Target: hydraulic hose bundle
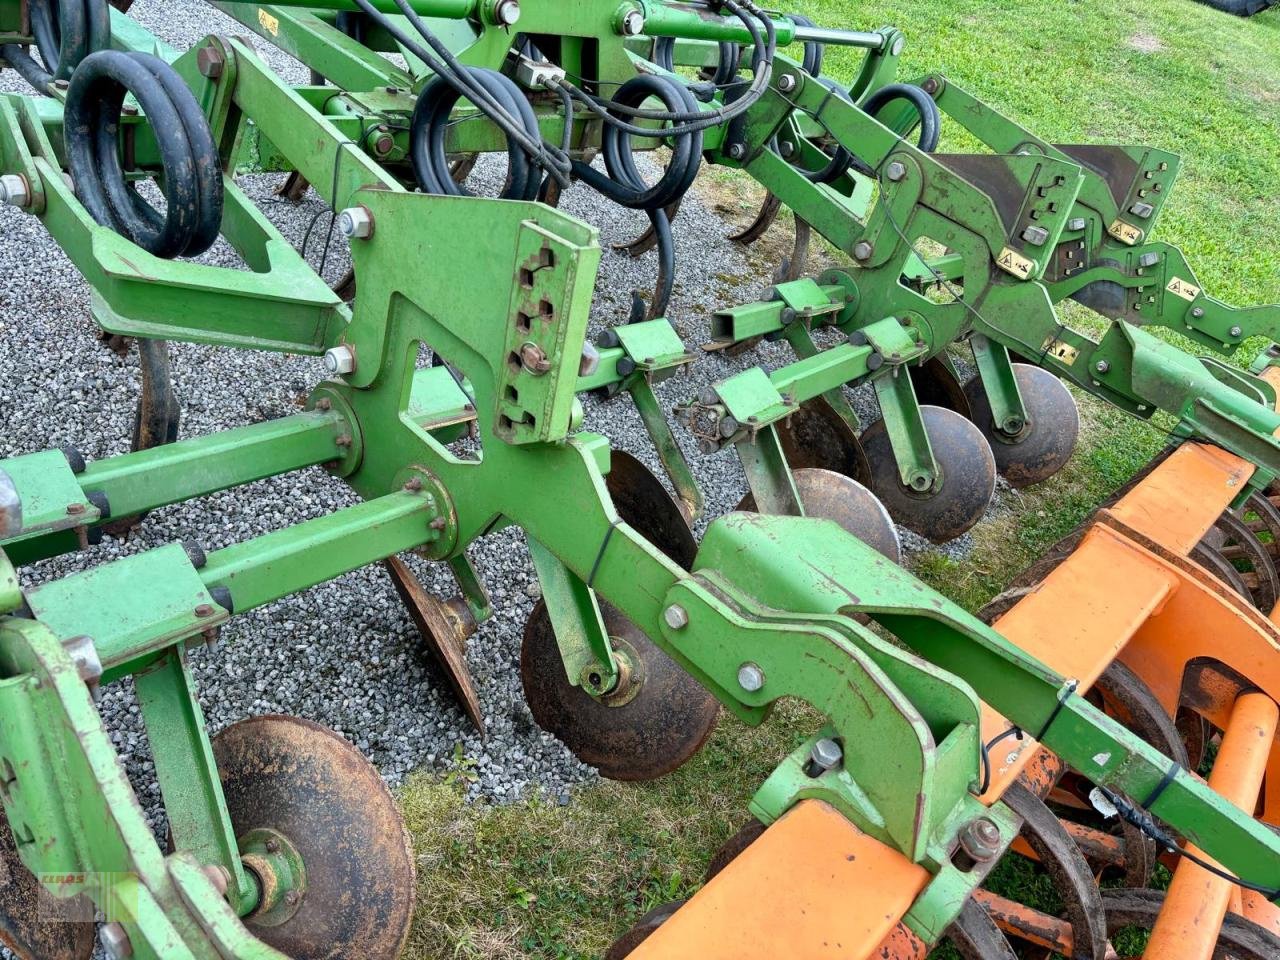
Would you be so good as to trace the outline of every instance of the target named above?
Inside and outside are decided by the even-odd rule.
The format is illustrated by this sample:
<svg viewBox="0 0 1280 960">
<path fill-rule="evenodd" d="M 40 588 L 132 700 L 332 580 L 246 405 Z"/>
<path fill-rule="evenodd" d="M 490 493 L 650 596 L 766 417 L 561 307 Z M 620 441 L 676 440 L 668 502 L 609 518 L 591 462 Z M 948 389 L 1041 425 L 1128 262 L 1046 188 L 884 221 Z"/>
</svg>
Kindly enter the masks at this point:
<svg viewBox="0 0 1280 960">
<path fill-rule="evenodd" d="M 157 257 L 197 256 L 207 251 L 218 238 L 223 206 L 222 169 L 209 125 L 195 97 L 172 68 L 155 56 L 136 52 L 100 51 L 87 57 L 73 74 L 65 105 L 67 158 L 80 200 L 96 222 L 112 228 Z M 136 97 L 155 135 L 163 168 L 163 191 L 167 209 L 163 215 L 142 198 L 127 177 L 120 160 L 119 138 L 123 100 L 128 93 Z"/>
<path fill-rule="evenodd" d="M 42 64 L 34 58 L 27 47 L 10 44 L 0 48 L 6 61 L 36 90 L 47 94 L 49 85 L 57 80 L 68 80 L 79 64 L 92 52 L 110 47 L 110 11 L 107 0 L 30 0 L 28 7 L 32 31 Z"/>
</svg>

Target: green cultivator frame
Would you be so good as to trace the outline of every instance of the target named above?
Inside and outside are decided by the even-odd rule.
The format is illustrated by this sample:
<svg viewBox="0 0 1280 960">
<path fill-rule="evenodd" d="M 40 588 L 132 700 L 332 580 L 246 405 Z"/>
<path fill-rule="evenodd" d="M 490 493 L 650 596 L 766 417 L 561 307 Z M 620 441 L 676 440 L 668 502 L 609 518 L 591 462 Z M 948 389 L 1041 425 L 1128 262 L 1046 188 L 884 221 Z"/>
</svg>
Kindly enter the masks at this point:
<svg viewBox="0 0 1280 960">
<path fill-rule="evenodd" d="M 413 860 L 390 795 L 351 747 L 305 722 L 259 717 L 209 739 L 185 658 L 232 617 L 384 559 L 427 638 L 439 648 L 479 723 L 459 644 L 492 611 L 467 547 L 505 526 L 524 530 L 545 596 L 527 630 L 521 668 L 534 717 L 609 776 L 643 780 L 672 770 L 698 749 L 723 708 L 755 725 L 782 696 L 810 702 L 827 720 L 759 790 L 751 813 L 770 824 L 815 800 L 924 877 L 901 917 L 905 936 L 926 947 L 949 935 L 977 944 L 970 897 L 1031 814 L 991 794 L 984 711 L 996 710 L 1150 830 L 1169 830 L 1256 890 L 1280 891 L 1280 836 L 1082 695 L 1089 682 L 1060 674 L 897 568 L 897 535 L 867 485 L 899 522 L 939 541 L 962 534 L 986 509 L 998 467 L 1014 484 L 1044 480 L 1065 463 L 1074 442 L 1075 407 L 1058 376 L 1139 416 L 1173 413 L 1179 438 L 1208 441 L 1245 460 L 1239 503 L 1280 474 L 1275 390 L 1262 378 L 1180 351 L 1148 328 L 1163 326 L 1224 354 L 1251 336 L 1280 337 L 1280 308 L 1233 309 L 1208 297 L 1178 251 L 1148 239 L 1178 169 L 1175 156 L 1143 148 L 1055 146 L 1038 140 L 941 77 L 897 84 L 900 32 L 827 30 L 738 1 L 706 4 L 627 0 L 378 0 L 214 5 L 313 69 L 313 86 L 286 85 L 243 38 L 212 36 L 181 54 L 103 3 L 0 2 L 4 58 L 43 94 L 0 98 L 0 181 L 7 202 L 39 217 L 93 287 L 94 318 L 114 336 L 322 356 L 330 373 L 297 415 L 86 464 L 73 450 L 35 453 L 0 462 L 0 791 L 12 846 L 4 857 L 21 874 L 0 908 L 0 938 L 27 957 L 86 957 L 93 935 L 84 923 L 50 921 L 51 904 L 84 895 L 108 918 L 101 937 L 112 957 L 396 957 L 413 913 Z M 675 210 L 703 160 L 740 168 L 771 192 L 757 235 L 780 202 L 853 262 L 809 279 L 798 254 L 767 299 L 709 317 L 713 348 L 771 336 L 795 347 L 797 363 L 728 378 L 681 408 L 706 453 L 733 444 L 752 488 L 753 510 L 716 519 L 698 544 L 687 526 L 704 502 L 652 386 L 695 360 L 666 319 Z M 21 567 L 92 544 L 112 521 L 316 465 L 347 481 L 363 503 L 217 551 L 179 542 L 48 583 L 18 582 Z M 593 346 L 586 329 L 601 250 L 596 230 L 553 205 L 572 178 L 649 215 L 663 270 L 652 297 Z M 352 245 L 354 304 L 329 287 L 236 185 L 236 173 L 289 172 L 295 191 L 314 184 Z M 93 704 L 96 689 L 133 677 L 170 826 L 169 850 L 156 843 Z M 581 430 L 583 391 L 630 395 L 649 429 L 680 503 L 604 437 Z M 511 166 L 501 201 L 466 195 L 458 185 L 475 154 L 506 152 Z M 394 557 L 408 551 L 451 565 L 461 595 L 446 602 L 430 597 Z M 865 48 L 866 65 L 850 91 L 820 78 L 821 44 Z M 1098 343 L 1060 323 L 1053 305 L 1070 296 L 1114 321 Z M 934 151 L 943 117 L 959 122 L 995 152 L 962 156 Z M 862 431 L 842 388 L 871 383 L 884 418 Z M 671 153 L 661 181 L 644 184 L 631 155 L 664 143 Z M 248 269 L 193 263 L 221 235 Z M 966 339 L 979 377 L 962 387 L 947 349 Z M 157 214 L 130 185 L 154 177 L 167 203 Z M 813 331 L 838 330 L 840 344 L 819 350 Z M 462 453 L 454 441 L 469 429 L 483 453 Z M 1097 947 L 1078 929 L 1079 956 Z"/>
</svg>

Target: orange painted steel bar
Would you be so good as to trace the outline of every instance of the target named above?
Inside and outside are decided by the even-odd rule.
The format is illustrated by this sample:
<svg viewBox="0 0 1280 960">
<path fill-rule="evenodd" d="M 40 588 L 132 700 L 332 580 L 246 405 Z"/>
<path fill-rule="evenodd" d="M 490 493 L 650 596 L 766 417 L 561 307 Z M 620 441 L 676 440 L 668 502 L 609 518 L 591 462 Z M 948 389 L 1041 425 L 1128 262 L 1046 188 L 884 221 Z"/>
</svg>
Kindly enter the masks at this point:
<svg viewBox="0 0 1280 960">
<path fill-rule="evenodd" d="M 1144 955 L 1145 960 L 1211 960 L 1217 945 L 1218 934 L 1236 888 L 1233 883 L 1184 858 L 1177 868 Z M 1224 797 L 1243 809 L 1250 810 L 1256 805 L 1280 719 L 1280 709 L 1268 695 L 1248 692 L 1237 701 L 1208 782 Z"/>
<path fill-rule="evenodd" d="M 1071 924 L 1067 921 L 1033 909 L 983 889 L 977 889 L 972 897 L 983 906 L 1002 930 L 1020 939 L 1068 957 L 1074 955 L 1075 943 Z"/>
<path fill-rule="evenodd" d="M 803 801 L 781 818 L 632 953 L 629 960 L 688 960 L 866 960 L 889 940 L 898 952 L 884 955 L 899 960 L 926 954 L 900 952 L 920 942 L 909 936 L 893 940 L 895 927 L 931 878 L 925 869 L 858 830 L 835 809 L 819 801 Z"/>
</svg>

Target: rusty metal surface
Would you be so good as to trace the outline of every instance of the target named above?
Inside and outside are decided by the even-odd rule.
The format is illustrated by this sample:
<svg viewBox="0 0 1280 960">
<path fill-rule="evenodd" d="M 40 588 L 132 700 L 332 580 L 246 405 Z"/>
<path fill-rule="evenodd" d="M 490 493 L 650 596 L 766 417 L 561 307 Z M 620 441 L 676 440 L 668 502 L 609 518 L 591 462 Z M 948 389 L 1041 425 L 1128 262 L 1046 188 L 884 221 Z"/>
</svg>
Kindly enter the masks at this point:
<svg viewBox="0 0 1280 960">
<path fill-rule="evenodd" d="M 619 242 L 612 244 L 612 249 L 626 253 L 632 258 L 639 258 L 654 249 L 658 243 L 658 236 L 656 227 L 652 223 L 644 232 L 631 241 Z M 674 221 L 680 212 L 681 202 L 677 201 L 664 209 L 669 220 Z"/>
<path fill-rule="evenodd" d="M 287 839 L 301 854 L 308 882 L 297 912 L 282 925 L 267 927 L 256 926 L 251 915 L 245 922 L 255 935 L 295 960 L 394 960 L 404 947 L 412 917 L 415 892 L 415 863 L 410 839 L 397 805 L 376 769 L 347 741 L 318 724 L 292 717 L 260 716 L 236 723 L 213 739 L 213 749 L 233 826 L 239 838 L 254 830 L 273 830 Z"/>
<path fill-rule="evenodd" d="M 1035 853 L 1041 866 L 1045 869 L 1064 905 L 1065 915 L 1071 926 L 1074 960 L 1106 960 L 1108 944 L 1099 891 L 1092 871 L 1079 848 L 1058 819 L 1041 800 L 1030 791 L 1015 782 L 1001 798 L 1024 821 L 1021 835 Z"/>
<path fill-rule="evenodd" d="M 622 960 L 630 954 L 688 901 L 679 900 L 663 904 L 655 908 L 645 915 L 625 934 L 610 947 L 602 960 Z"/>
<path fill-rule="evenodd" d="M 947 931 L 947 939 L 964 960 L 1018 960 L 1009 942 L 986 911 L 976 900 L 970 899 L 963 908 L 959 916 Z"/>
<path fill-rule="evenodd" d="M 795 470 L 792 475 L 806 516 L 832 520 L 852 535 L 895 563 L 901 563 L 901 544 L 896 528 L 883 504 L 865 487 L 848 476 L 825 469 L 808 468 Z M 737 511 L 756 512 L 754 496 L 749 493 L 737 507 Z"/>
<path fill-rule="evenodd" d="M 824 398 L 819 397 L 802 404 L 796 412 L 777 425 L 778 435 L 789 464 L 795 469 L 816 468 L 834 471 L 853 478 L 864 484 L 869 483 L 871 474 L 870 465 L 853 428 Z"/>
<path fill-rule="evenodd" d="M 1240 516 L 1228 511 L 1221 515 L 1215 525 L 1215 531 L 1220 536 L 1216 551 L 1239 571 L 1255 607 L 1266 614 L 1271 613 L 1280 597 L 1280 578 L 1270 552 Z M 1255 494 L 1254 501 L 1263 502 Z"/>
<path fill-rule="evenodd" d="M 611 455 L 611 469 L 605 480 L 619 517 L 685 570 L 691 569 L 698 547 L 685 512 L 652 472 L 633 456 L 624 451 L 614 450 Z"/>
<path fill-rule="evenodd" d="M 930 358 L 920 365 L 913 365 L 908 368 L 916 394 L 919 403 L 942 407 L 972 419 L 970 402 L 964 386 L 945 363 L 937 356 Z"/>
<path fill-rule="evenodd" d="M 455 601 L 442 602 L 425 589 L 404 562 L 397 557 L 390 557 L 383 563 L 401 599 L 418 629 L 426 647 L 441 670 L 460 705 L 483 737 L 487 732 L 476 688 L 466 660 L 466 640 L 476 631 L 476 624 L 465 602 Z"/>
<path fill-rule="evenodd" d="M 708 883 L 727 867 L 753 843 L 763 835 L 767 828 L 761 821 L 752 819 L 720 847 L 709 863 L 703 883 Z"/>
<path fill-rule="evenodd" d="M 897 522 L 935 543 L 953 540 L 969 530 L 982 518 L 994 493 L 996 469 L 990 446 L 975 425 L 955 412 L 926 404 L 920 409 L 941 476 L 941 488 L 926 494 L 918 494 L 902 485 L 884 421 L 879 419 L 862 434 L 861 443 L 871 467 L 871 488 Z"/>
<path fill-rule="evenodd" d="M 22 960 L 87 960 L 92 955 L 95 942 L 95 925 L 91 922 L 72 922 L 59 918 L 42 918 L 41 913 L 46 907 L 41 901 L 41 885 L 20 861 L 7 819 L 0 813 L 0 943 L 12 951 Z M 87 903 L 83 905 L 91 917 L 93 906 Z"/>
<path fill-rule="evenodd" d="M 1258 925 L 1235 914 L 1228 914 L 1222 928 L 1216 949 L 1213 954 L 1214 960 L 1276 960 L 1280 955 L 1280 938 Z M 1109 935 L 1114 936 L 1126 929 L 1151 930 L 1164 901 L 1163 891 L 1121 888 L 1104 891 L 1102 895 Z"/>
<path fill-rule="evenodd" d="M 763 202 L 753 221 L 740 231 L 727 236 L 730 241 L 744 245 L 750 245 L 763 237 L 775 222 L 782 207 L 781 201 L 774 193 L 768 192 Z"/>
<path fill-rule="evenodd" d="M 626 644 L 643 662 L 643 683 L 634 698 L 617 707 L 595 698 L 569 683 L 544 600 L 539 601 L 528 618 L 521 651 L 521 672 L 526 699 L 538 726 L 556 736 L 582 761 L 598 768 L 605 778 L 626 781 L 646 781 L 671 773 L 696 754 L 715 728 L 719 713 L 719 702 L 617 610 L 602 601 L 600 607 L 608 633 Z"/>
<path fill-rule="evenodd" d="M 1038 366 L 1014 364 L 1013 368 L 1027 416 L 1027 425 L 1017 438 L 1011 438 L 995 429 L 987 396 L 979 378 L 973 378 L 964 387 L 973 420 L 990 443 L 998 470 L 1013 487 L 1020 489 L 1046 480 L 1061 470 L 1069 461 L 1077 445 L 1079 432 L 1079 414 L 1075 401 L 1067 387 L 1052 373 Z"/>
</svg>

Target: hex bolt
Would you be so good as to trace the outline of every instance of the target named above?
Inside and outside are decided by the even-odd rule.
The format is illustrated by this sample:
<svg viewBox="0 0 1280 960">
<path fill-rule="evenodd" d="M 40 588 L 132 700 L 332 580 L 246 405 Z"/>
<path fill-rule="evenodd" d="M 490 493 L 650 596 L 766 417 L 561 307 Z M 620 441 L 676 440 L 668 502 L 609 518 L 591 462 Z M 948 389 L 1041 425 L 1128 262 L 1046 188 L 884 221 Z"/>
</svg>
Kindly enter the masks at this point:
<svg viewBox="0 0 1280 960">
<path fill-rule="evenodd" d="M 872 245 L 865 241 L 857 243 L 854 247 L 853 252 L 855 259 L 861 261 L 865 261 L 870 259 L 874 253 L 874 249 Z"/>
<path fill-rule="evenodd" d="M 1159 263 L 1161 258 L 1159 253 L 1154 252 L 1149 252 L 1140 255 L 1138 261 L 1139 268 L 1148 268 L 1154 266 Z"/>
<path fill-rule="evenodd" d="M 893 182 L 901 182 L 906 176 L 907 170 L 904 164 L 899 161 L 891 161 L 886 168 L 886 175 L 887 179 Z"/>
<path fill-rule="evenodd" d="M 82 515 L 87 511 L 83 503 L 74 503 L 68 504 L 65 510 L 66 514 L 72 516 L 78 516 Z"/>
<path fill-rule="evenodd" d="M 748 662 L 741 665 L 738 671 L 738 684 L 745 691 L 751 693 L 757 692 L 763 688 L 766 679 L 763 671 L 756 663 Z"/>
<path fill-rule="evenodd" d="M 797 78 L 792 74 L 787 73 L 782 75 L 779 80 L 778 85 L 779 89 L 786 94 L 792 92 L 797 88 L 798 84 Z"/>
<path fill-rule="evenodd" d="M 1106 374 L 1110 368 L 1109 362 L 1105 360 L 1099 360 L 1095 365 L 1095 370 L 1100 374 Z"/>
<path fill-rule="evenodd" d="M 99 927 L 99 939 L 108 960 L 125 960 L 132 957 L 134 953 L 130 939 L 122 924 L 112 922 Z"/>
<path fill-rule="evenodd" d="M 810 777 L 817 777 L 827 772 L 842 763 L 843 757 L 843 752 L 839 743 L 832 738 L 823 738 L 816 741 L 811 749 L 807 771 Z"/>
<path fill-rule="evenodd" d="M 682 630 L 689 624 L 689 617 L 687 612 L 680 604 L 671 604 L 665 608 L 663 615 L 664 621 L 671 630 Z"/>
<path fill-rule="evenodd" d="M 1242 334 L 1242 328 L 1239 326 L 1232 326 L 1229 331 L 1229 335 L 1234 338 L 1239 338 Z"/>
<path fill-rule="evenodd" d="M 640 10 L 632 9 L 624 15 L 621 26 L 623 35 L 628 36 L 637 36 L 643 33 L 646 25 L 646 21 L 644 15 Z"/>
<path fill-rule="evenodd" d="M 338 227 L 341 233 L 349 239 L 369 239 L 374 233 L 374 220 L 372 214 L 366 207 L 358 206 L 343 210 L 339 215 L 338 222 Z"/>
<path fill-rule="evenodd" d="M 1086 229 L 1087 225 L 1087 221 L 1086 218 L 1079 217 L 1077 218 L 1071 218 L 1067 223 L 1067 229 L 1074 231 L 1080 231 Z"/>
<path fill-rule="evenodd" d="M 1200 307 L 1196 307 L 1192 309 L 1191 313 L 1193 317 L 1199 319 L 1204 317 L 1205 313 L 1204 309 Z"/>
<path fill-rule="evenodd" d="M 1045 244 L 1049 238 L 1049 231 L 1044 227 L 1037 225 L 1030 225 L 1022 232 L 1022 238 L 1029 243 L 1036 246 L 1041 246 Z"/>
<path fill-rule="evenodd" d="M 324 356 L 324 368 L 331 375 L 346 375 L 355 371 L 355 354 L 351 347 L 344 344 L 327 350 Z"/>
<path fill-rule="evenodd" d="M 998 827 L 989 819 L 981 818 L 971 823 L 960 833 L 960 847 L 976 862 L 987 862 L 995 858 L 1000 851 L 1001 835 Z"/>
<path fill-rule="evenodd" d="M 789 159 L 796 155 L 797 149 L 795 142 L 788 140 L 780 143 L 779 150 L 782 157 Z"/>
<path fill-rule="evenodd" d="M 220 78 L 224 72 L 225 62 L 225 57 L 221 50 L 210 43 L 200 48 L 197 57 L 197 64 L 198 72 L 206 78 L 215 80 Z"/>
<path fill-rule="evenodd" d="M 746 154 L 746 149 L 744 145 L 740 143 L 734 143 L 728 149 L 728 155 L 731 159 L 740 160 L 744 158 Z"/>
<path fill-rule="evenodd" d="M 26 176 L 19 174 L 0 175 L 0 203 L 26 210 L 31 204 L 31 189 Z"/>
<path fill-rule="evenodd" d="M 494 7 L 493 14 L 496 23 L 502 26 L 512 26 L 520 20 L 521 12 L 519 0 L 498 0 Z"/>
</svg>

